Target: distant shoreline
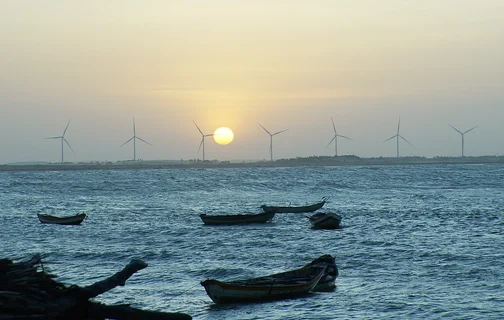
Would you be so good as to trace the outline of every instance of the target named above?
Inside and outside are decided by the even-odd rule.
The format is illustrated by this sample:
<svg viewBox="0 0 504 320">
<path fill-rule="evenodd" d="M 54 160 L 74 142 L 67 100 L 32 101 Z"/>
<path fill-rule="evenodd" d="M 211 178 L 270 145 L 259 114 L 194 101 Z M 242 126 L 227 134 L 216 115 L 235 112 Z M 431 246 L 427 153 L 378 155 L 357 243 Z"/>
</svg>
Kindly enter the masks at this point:
<svg viewBox="0 0 504 320">
<path fill-rule="evenodd" d="M 370 158 L 362 158 L 354 156 L 341 156 L 335 157 L 321 156 L 319 157 L 313 157 L 286 159 L 281 159 L 273 161 L 245 161 L 241 162 L 219 161 L 207 161 L 183 160 L 179 161 L 169 160 L 151 160 L 107 162 L 55 163 L 38 163 L 34 164 L 26 163 L 0 165 L 0 171 L 54 171 L 77 170 L 124 170 L 147 169 L 180 169 L 203 168 L 229 168 L 282 167 L 321 166 L 361 166 L 384 165 L 418 165 L 441 164 L 504 164 L 504 156 L 456 157 L 437 157 L 433 158 L 417 157 L 410 157 L 392 158 L 388 157 Z"/>
</svg>

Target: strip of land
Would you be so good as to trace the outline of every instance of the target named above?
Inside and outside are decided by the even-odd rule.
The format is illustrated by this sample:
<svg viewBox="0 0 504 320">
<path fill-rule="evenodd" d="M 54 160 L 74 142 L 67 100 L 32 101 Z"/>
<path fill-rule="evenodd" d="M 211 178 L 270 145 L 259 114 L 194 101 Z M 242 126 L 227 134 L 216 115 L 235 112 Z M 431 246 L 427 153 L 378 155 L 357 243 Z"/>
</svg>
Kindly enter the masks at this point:
<svg viewBox="0 0 504 320">
<path fill-rule="evenodd" d="M 504 156 L 453 157 L 435 157 L 431 158 L 421 157 L 406 157 L 394 158 L 390 157 L 362 158 L 355 156 L 314 156 L 310 157 L 285 159 L 281 159 L 273 161 L 220 161 L 214 160 L 210 161 L 186 160 L 147 160 L 107 162 L 51 163 L 19 163 L 0 165 L 0 171 L 45 171 L 80 170 L 121 170 L 144 169 L 179 169 L 202 168 L 230 168 L 263 167 L 289 167 L 312 166 L 359 166 L 382 165 L 417 165 L 440 164 L 504 164 Z"/>
</svg>

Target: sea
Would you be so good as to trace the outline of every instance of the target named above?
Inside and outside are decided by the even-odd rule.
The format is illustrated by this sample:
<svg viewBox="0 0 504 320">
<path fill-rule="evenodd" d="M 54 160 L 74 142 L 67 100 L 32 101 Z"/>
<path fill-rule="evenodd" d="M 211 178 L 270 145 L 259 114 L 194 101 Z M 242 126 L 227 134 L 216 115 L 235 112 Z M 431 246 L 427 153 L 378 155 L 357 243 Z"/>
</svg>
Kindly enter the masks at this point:
<svg viewBox="0 0 504 320">
<path fill-rule="evenodd" d="M 213 168 L 0 172 L 0 257 L 22 262 L 37 254 L 42 254 L 44 270 L 53 274 L 64 284 L 86 286 L 106 278 L 121 270 L 133 259 L 142 259 L 148 266 L 134 274 L 126 283 L 99 296 L 94 300 L 109 304 L 129 304 L 134 307 L 154 311 L 186 313 L 197 319 L 504 319 L 504 164 L 433 165 L 327 166 L 248 168 Z M 199 282 L 207 279 L 232 280 L 266 275 L 301 267 L 322 254 L 335 255 L 339 273 L 334 291 L 309 294 L 303 297 L 272 302 L 215 305 Z M 308 218 L 309 214 L 277 214 L 270 223 L 239 226 L 205 226 L 199 214 L 260 213 L 260 205 L 305 205 L 319 201 L 323 197 L 329 198 L 321 212 L 337 212 L 344 217 L 339 230 L 312 230 Z M 46 225 L 39 222 L 36 214 L 72 215 L 84 211 L 89 217 L 79 226 Z"/>
</svg>

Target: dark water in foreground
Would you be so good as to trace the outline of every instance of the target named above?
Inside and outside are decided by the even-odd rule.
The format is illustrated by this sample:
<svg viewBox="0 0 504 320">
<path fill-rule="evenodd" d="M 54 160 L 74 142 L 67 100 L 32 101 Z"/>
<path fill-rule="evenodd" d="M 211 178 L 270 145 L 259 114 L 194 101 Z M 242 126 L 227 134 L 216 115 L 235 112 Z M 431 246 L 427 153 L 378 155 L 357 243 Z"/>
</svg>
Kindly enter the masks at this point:
<svg viewBox="0 0 504 320">
<path fill-rule="evenodd" d="M 43 253 L 46 267 L 64 283 L 83 285 L 91 284 L 120 270 L 133 258 L 142 258 L 150 266 L 132 276 L 125 286 L 116 288 L 96 299 L 106 303 L 129 303 L 136 307 L 157 311 L 184 312 L 200 319 L 504 319 L 504 165 L 428 165 L 422 166 L 331 167 L 208 169 L 39 172 L 0 172 L 0 258 L 27 258 L 36 253 Z M 340 274 L 335 292 L 314 294 L 303 298 L 256 304 L 214 305 L 199 282 L 208 278 L 223 280 L 263 275 L 299 267 L 325 253 L 336 255 Z M 199 214 L 258 212 L 260 204 L 305 204 L 318 201 L 323 195 L 330 198 L 324 210 L 339 210 L 343 216 L 342 230 L 311 230 L 304 214 L 277 214 L 271 223 L 264 225 L 214 227 L 202 225 Z M 60 226 L 39 224 L 35 213 L 73 214 L 85 210 L 90 216 L 81 226 Z"/>
</svg>

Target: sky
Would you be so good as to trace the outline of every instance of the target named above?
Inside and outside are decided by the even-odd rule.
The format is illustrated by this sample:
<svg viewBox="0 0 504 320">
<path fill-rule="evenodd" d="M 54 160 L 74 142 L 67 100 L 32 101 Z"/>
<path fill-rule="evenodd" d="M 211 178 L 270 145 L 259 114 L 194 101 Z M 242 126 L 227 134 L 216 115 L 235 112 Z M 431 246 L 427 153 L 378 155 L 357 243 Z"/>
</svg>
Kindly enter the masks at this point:
<svg viewBox="0 0 504 320">
<path fill-rule="evenodd" d="M 259 123 L 272 133 L 289 129 L 273 138 L 273 158 L 286 158 L 334 155 L 334 145 L 326 146 L 333 137 L 332 116 L 338 133 L 353 139 L 338 139 L 338 155 L 351 154 L 362 157 L 396 156 L 396 140 L 382 142 L 397 133 L 397 120 L 401 119 L 400 134 L 413 145 L 401 142 L 400 156 L 460 156 L 462 136 L 448 125 L 463 131 L 479 126 L 465 136 L 465 156 L 504 155 L 504 0 L 382 0 L 322 0 L 318 1 L 284 0 L 230 1 L 98 0 L 76 1 L 1 0 L 0 8 L 0 164 L 39 161 L 59 162 L 62 158 L 60 141 L 44 138 L 61 135 L 71 119 L 65 136 L 75 153 L 65 146 L 65 161 L 75 162 L 128 160 L 133 158 L 133 144 L 121 145 L 133 136 L 133 117 L 137 136 L 152 144 L 136 141 L 137 159 L 159 160 L 202 159 L 198 152 L 201 136 L 193 121 L 208 135 L 223 126 L 231 128 L 236 137 L 229 145 L 218 145 L 211 138 L 205 141 L 206 160 L 252 160 L 269 159 L 269 137 Z"/>
</svg>

